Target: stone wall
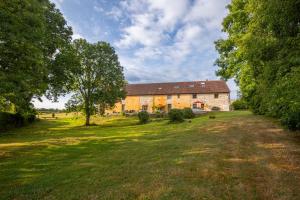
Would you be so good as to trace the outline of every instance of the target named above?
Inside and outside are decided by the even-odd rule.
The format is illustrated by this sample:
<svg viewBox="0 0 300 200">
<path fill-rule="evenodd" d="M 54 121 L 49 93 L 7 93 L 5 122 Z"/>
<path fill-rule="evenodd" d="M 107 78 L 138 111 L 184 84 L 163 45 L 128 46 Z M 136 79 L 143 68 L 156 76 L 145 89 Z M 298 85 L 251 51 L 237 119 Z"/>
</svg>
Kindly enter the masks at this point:
<svg viewBox="0 0 300 200">
<path fill-rule="evenodd" d="M 171 104 L 173 109 L 174 108 L 182 109 L 187 107 L 192 108 L 195 103 L 199 108 L 203 102 L 204 106 L 204 110 L 210 111 L 212 107 L 219 107 L 223 111 L 229 111 L 230 101 L 229 93 L 218 93 L 216 97 L 215 94 L 198 94 L 194 99 L 192 94 L 171 95 L 171 99 L 167 99 L 167 95 L 160 95 L 134 96 L 130 96 L 126 97 L 125 101 L 120 102 L 116 103 L 115 108 L 106 111 L 109 113 L 115 112 L 116 113 L 122 112 L 122 104 L 124 104 L 124 110 L 127 111 L 131 110 L 138 111 L 142 110 L 142 105 L 147 105 L 147 111 L 152 112 L 156 109 L 160 108 L 165 111 L 167 111 L 168 104 Z"/>
</svg>

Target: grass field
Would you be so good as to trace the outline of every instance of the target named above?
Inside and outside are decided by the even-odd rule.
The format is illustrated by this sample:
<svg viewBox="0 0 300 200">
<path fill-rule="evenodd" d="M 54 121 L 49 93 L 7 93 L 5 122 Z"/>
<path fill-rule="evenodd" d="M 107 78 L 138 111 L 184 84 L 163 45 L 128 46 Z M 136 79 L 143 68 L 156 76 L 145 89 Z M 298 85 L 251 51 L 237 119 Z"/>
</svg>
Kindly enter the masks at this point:
<svg viewBox="0 0 300 200">
<path fill-rule="evenodd" d="M 300 142 L 299 133 L 292 133 L 281 129 L 279 125 L 271 120 L 260 116 L 255 116 L 246 111 L 217 113 L 215 119 L 210 119 L 205 115 L 180 124 L 169 124 L 167 120 L 157 120 L 145 125 L 139 125 L 136 118 L 113 117 L 109 118 L 94 117 L 91 121 L 97 125 L 89 127 L 82 126 L 84 119 L 67 116 L 63 114 L 56 115 L 57 119 L 45 119 L 18 130 L 14 130 L 0 135 L 0 199 L 300 199 Z"/>
</svg>

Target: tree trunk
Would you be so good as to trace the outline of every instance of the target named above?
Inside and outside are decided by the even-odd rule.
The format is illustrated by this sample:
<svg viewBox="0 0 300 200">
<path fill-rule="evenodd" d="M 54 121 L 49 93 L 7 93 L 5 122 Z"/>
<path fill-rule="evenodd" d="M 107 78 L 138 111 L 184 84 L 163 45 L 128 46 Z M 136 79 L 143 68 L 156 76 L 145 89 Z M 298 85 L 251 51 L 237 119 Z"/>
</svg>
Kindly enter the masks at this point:
<svg viewBox="0 0 300 200">
<path fill-rule="evenodd" d="M 85 125 L 88 126 L 90 125 L 90 114 L 87 113 L 85 119 Z"/>
<path fill-rule="evenodd" d="M 90 125 L 90 107 L 87 99 L 86 101 L 85 109 L 86 113 L 86 120 L 85 125 L 88 126 Z"/>
</svg>

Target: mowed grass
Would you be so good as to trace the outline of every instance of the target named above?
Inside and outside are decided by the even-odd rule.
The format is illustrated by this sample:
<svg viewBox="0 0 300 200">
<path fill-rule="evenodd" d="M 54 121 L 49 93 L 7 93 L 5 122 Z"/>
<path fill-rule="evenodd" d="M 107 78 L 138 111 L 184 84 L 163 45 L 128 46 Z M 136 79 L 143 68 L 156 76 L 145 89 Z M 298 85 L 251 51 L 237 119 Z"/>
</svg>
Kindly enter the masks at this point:
<svg viewBox="0 0 300 200">
<path fill-rule="evenodd" d="M 145 125 L 139 125 L 137 118 L 113 117 L 105 118 L 93 117 L 92 121 L 96 126 L 86 127 L 82 126 L 83 118 L 63 114 L 55 115 L 59 118 L 42 120 L 32 125 L 5 133 L 0 135 L 0 199 L 300 199 L 300 144 L 299 133 L 294 133 L 283 130 L 279 125 L 271 120 L 260 116 L 255 116 L 246 111 L 217 113 L 215 119 L 210 119 L 205 115 L 180 124 L 169 124 L 167 120 L 157 120 Z"/>
</svg>

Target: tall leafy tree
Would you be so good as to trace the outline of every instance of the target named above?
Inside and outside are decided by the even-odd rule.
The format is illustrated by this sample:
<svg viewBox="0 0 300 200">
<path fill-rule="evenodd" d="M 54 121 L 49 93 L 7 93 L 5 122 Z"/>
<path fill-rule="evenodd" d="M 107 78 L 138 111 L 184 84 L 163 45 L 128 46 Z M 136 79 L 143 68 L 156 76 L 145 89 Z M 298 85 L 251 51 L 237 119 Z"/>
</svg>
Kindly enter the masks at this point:
<svg viewBox="0 0 300 200">
<path fill-rule="evenodd" d="M 230 78 L 234 78 L 239 85 L 242 93 L 243 98 L 247 101 L 254 113 L 264 114 L 280 118 L 283 123 L 292 129 L 300 129 L 300 61 L 299 57 L 300 53 L 300 2 L 297 0 L 288 0 L 284 1 L 278 0 L 233 0 L 228 7 L 229 13 L 223 22 L 223 30 L 228 34 L 228 38 L 219 40 L 215 43 L 220 56 L 215 63 L 220 67 L 216 73 L 226 79 Z"/>
<path fill-rule="evenodd" d="M 123 72 L 123 69 L 118 60 L 118 57 L 113 48 L 107 42 L 98 42 L 92 45 L 83 39 L 73 41 L 73 48 L 61 53 L 57 60 L 59 64 L 63 64 L 67 59 L 64 57 L 72 58 L 74 64 L 68 75 L 69 82 L 69 86 L 75 94 L 74 97 L 78 100 L 71 100 L 77 104 L 82 104 L 86 115 L 86 125 L 90 125 L 90 117 L 96 109 L 95 105 L 100 105 L 113 106 L 119 99 L 124 97 L 125 93 L 124 89 L 125 83 Z"/>
<path fill-rule="evenodd" d="M 55 97 L 59 94 L 66 91 L 63 87 L 65 78 L 62 72 L 64 70 L 53 64 L 58 54 L 70 44 L 72 32 L 71 28 L 67 25 L 65 20 L 59 10 L 55 8 L 55 5 L 47 0 L 6 0 L 0 2 L 0 93 L 1 97 L 15 104 L 17 112 L 23 112 L 30 109 L 32 97 L 40 97 L 48 90 L 48 97 Z"/>
</svg>

